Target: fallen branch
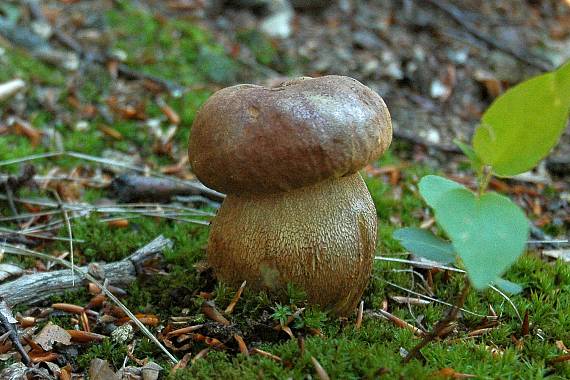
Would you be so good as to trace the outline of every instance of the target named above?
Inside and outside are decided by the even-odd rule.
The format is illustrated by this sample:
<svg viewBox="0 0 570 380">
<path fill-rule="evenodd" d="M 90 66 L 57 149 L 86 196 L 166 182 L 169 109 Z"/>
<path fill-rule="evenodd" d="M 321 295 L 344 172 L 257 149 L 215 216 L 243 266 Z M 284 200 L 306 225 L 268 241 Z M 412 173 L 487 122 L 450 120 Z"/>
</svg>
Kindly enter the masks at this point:
<svg viewBox="0 0 570 380">
<path fill-rule="evenodd" d="M 224 195 L 206 187 L 197 181 L 191 182 L 187 181 L 183 182 L 170 180 L 169 178 L 161 178 L 138 175 L 125 174 L 117 177 L 113 180 L 108 188 L 111 196 L 124 203 L 139 202 L 168 202 L 173 196 L 202 195 L 216 201 L 223 201 Z"/>
<path fill-rule="evenodd" d="M 89 283 L 86 279 L 80 281 L 73 275 L 71 270 L 59 270 L 57 271 L 34 273 L 0 285 L 0 298 L 4 298 L 11 307 L 20 304 L 31 304 L 75 288 L 80 285 Z M 167 248 L 172 247 L 172 240 L 160 236 L 128 257 L 120 261 L 101 265 L 101 269 L 109 283 L 121 286 L 133 282 L 142 271 L 142 266 L 145 261 L 159 254 Z M 76 268 L 83 273 L 89 273 L 89 266 Z"/>
<path fill-rule="evenodd" d="M 520 52 L 513 49 L 499 38 L 489 36 L 482 32 L 480 28 L 468 21 L 466 16 L 460 9 L 444 0 L 428 0 L 428 2 L 445 13 L 460 25 L 468 32 L 478 39 L 486 44 L 490 47 L 504 52 L 512 56 L 518 60 L 542 71 L 549 71 L 553 69 L 550 65 L 537 57 L 526 52 Z"/>
<path fill-rule="evenodd" d="M 12 313 L 4 299 L 0 299 L 0 333 L 8 335 L 12 343 L 20 355 L 22 363 L 26 365 L 26 366 L 30 366 L 31 362 L 30 358 L 21 343 L 17 328 L 15 326 L 17 320 L 13 318 Z"/>
</svg>

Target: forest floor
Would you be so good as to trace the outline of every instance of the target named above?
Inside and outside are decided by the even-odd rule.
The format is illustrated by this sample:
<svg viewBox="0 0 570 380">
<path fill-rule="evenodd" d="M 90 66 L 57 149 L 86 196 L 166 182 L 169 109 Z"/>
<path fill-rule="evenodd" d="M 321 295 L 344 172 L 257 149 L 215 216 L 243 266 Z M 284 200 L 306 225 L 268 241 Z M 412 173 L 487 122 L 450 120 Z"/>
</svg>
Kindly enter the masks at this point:
<svg viewBox="0 0 570 380">
<path fill-rule="evenodd" d="M 512 296 L 492 290 L 468 293 L 463 311 L 444 337 L 423 348 L 420 358 L 404 365 L 401 360 L 446 313 L 466 281 L 464 274 L 385 259 L 411 259 L 391 233 L 400 227 L 421 226 L 440 232 L 416 185 L 425 174 L 443 174 L 474 188 L 470 165 L 453 144 L 454 137 L 468 141 L 483 111 L 504 89 L 570 59 L 570 6 L 563 1 L 461 1 L 455 7 L 444 1 L 340 1 L 323 9 L 296 9 L 286 38 L 269 37 L 258 30 L 267 16 L 261 7 L 222 7 L 220 2 L 186 1 L 111 1 L 51 0 L 38 3 L 12 0 L 0 3 L 0 84 L 20 78 L 26 87 L 0 101 L 0 242 L 4 246 L 0 274 L 0 294 L 12 309 L 28 355 L 46 373 L 38 378 L 79 378 L 89 373 L 90 379 L 153 378 L 153 362 L 161 366 L 160 377 L 176 379 L 221 378 L 461 378 L 570 379 L 570 273 L 568 244 L 552 242 L 568 239 L 570 228 L 570 139 L 568 131 L 554 153 L 535 172 L 520 178 L 493 180 L 491 188 L 510 197 L 525 210 L 534 227 L 530 239 L 550 242 L 534 243 L 504 276 L 524 289 Z M 290 76 L 336 74 L 353 76 L 383 95 L 394 119 L 395 137 L 390 152 L 361 171 L 378 211 L 379 235 L 373 277 L 364 295 L 363 321 L 356 314 L 341 320 L 307 304 L 302 291 L 291 286 L 280 298 L 244 289 L 232 312 L 224 312 L 238 290 L 215 281 L 204 262 L 209 220 L 220 205 L 220 196 L 197 186 L 187 160 L 187 144 L 195 112 L 214 90 L 236 83 L 274 84 Z M 85 281 L 63 293 L 45 298 L 24 288 L 16 294 L 2 293 L 10 282 L 65 269 L 63 265 L 28 255 L 32 250 L 69 261 L 72 241 L 75 265 L 120 261 L 161 235 L 173 242 L 156 257 L 143 263 L 132 283 L 117 283 L 116 295 L 181 363 L 176 365 L 137 327 L 133 328 L 123 310 Z M 18 371 L 21 357 L 5 334 L 0 339 L 0 369 Z M 146 186 L 163 186 L 152 195 L 141 190 Z M 293 315 L 287 329 L 274 328 Z M 19 295 L 35 302 L 10 302 Z M 91 266 L 90 273 L 100 273 L 102 266 Z M 175 331 L 192 325 L 196 329 Z"/>
</svg>

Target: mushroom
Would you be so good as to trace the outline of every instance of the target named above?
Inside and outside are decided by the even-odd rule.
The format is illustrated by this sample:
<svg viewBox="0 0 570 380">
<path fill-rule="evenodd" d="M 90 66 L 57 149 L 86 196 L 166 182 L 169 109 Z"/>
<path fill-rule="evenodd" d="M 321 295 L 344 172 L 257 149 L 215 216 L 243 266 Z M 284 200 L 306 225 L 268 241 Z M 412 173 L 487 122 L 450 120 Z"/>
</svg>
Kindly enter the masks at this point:
<svg viewBox="0 0 570 380">
<path fill-rule="evenodd" d="M 297 78 L 271 88 L 247 84 L 228 87 L 213 94 L 198 112 L 192 127 L 189 149 L 189 156 L 193 171 L 204 184 L 228 195 L 212 222 L 207 251 L 208 261 L 218 279 L 237 286 L 246 279 L 249 287 L 277 292 L 292 283 L 307 292 L 308 301 L 343 316 L 353 311 L 364 291 L 371 273 L 377 235 L 377 215 L 372 199 L 358 170 L 381 155 L 390 145 L 392 134 L 391 119 L 386 105 L 378 94 L 354 79 L 342 76 L 325 76 L 318 78 Z"/>
</svg>

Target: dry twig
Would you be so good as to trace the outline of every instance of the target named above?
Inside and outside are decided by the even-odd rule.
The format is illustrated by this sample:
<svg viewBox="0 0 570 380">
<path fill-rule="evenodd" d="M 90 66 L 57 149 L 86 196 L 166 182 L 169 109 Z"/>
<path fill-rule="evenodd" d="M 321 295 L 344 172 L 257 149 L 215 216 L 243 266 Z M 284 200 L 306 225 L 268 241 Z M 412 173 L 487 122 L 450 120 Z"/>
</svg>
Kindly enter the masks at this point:
<svg viewBox="0 0 570 380">
<path fill-rule="evenodd" d="M 178 361 L 160 342 L 117 297 L 95 278 L 86 271 L 78 270 L 76 269 L 78 274 L 85 279 L 96 284 L 107 296 L 110 299 L 122 309 L 125 313 L 139 328 L 146 336 L 162 350 L 172 362 L 176 364 Z M 71 267 L 71 264 L 65 260 L 61 259 L 42 253 L 10 245 L 4 244 L 3 245 L 4 252 L 18 255 L 34 257 L 49 261 L 54 261 L 67 267 Z M 147 247 L 152 244 L 161 245 L 166 239 L 160 235 L 159 237 L 149 244 Z"/>
<path fill-rule="evenodd" d="M 428 344 L 435 339 L 441 336 L 443 332 L 449 327 L 449 325 L 457 319 L 459 311 L 460 311 L 464 303 L 470 288 L 470 283 L 466 281 L 464 286 L 455 304 L 449 311 L 446 317 L 438 322 L 432 331 L 424 337 L 424 339 L 412 349 L 404 359 L 403 362 L 407 363 L 417 356 L 422 348 Z"/>
</svg>

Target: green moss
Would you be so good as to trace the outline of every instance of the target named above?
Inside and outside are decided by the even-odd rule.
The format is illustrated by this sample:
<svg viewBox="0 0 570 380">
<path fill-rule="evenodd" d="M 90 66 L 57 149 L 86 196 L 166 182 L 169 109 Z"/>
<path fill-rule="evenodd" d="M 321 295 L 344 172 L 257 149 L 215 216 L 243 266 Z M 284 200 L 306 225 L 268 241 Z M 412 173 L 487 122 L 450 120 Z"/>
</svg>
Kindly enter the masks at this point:
<svg viewBox="0 0 570 380">
<path fill-rule="evenodd" d="M 174 80 L 185 85 L 190 85 L 207 80 L 222 83 L 232 82 L 236 77 L 238 66 L 225 52 L 222 46 L 216 43 L 208 32 L 186 21 L 180 20 L 159 20 L 151 14 L 125 1 L 123 8 L 110 10 L 107 14 L 107 21 L 111 26 L 115 36 L 114 48 L 119 49 L 127 53 L 129 66 L 137 67 L 150 74 L 158 75 L 164 78 Z"/>
<path fill-rule="evenodd" d="M 3 68 L 0 71 L 0 82 L 7 81 L 16 78 L 21 78 L 29 84 L 58 85 L 64 84 L 64 74 L 55 68 L 45 64 L 21 50 L 12 48 L 7 48 L 3 47 L 4 53 L 0 59 L 0 64 Z"/>
<path fill-rule="evenodd" d="M 124 359 L 127 353 L 127 345 L 115 343 L 110 339 L 106 339 L 100 343 L 89 345 L 85 353 L 77 357 L 77 365 L 81 368 L 88 369 L 92 360 L 97 358 L 99 359 L 108 360 L 111 365 L 116 369 L 118 369 L 122 367 Z"/>
<path fill-rule="evenodd" d="M 238 41 L 246 45 L 253 53 L 258 62 L 264 65 L 269 65 L 275 62 L 278 58 L 278 54 L 277 50 L 266 35 L 255 29 L 249 29 L 238 32 L 237 37 Z"/>
</svg>

